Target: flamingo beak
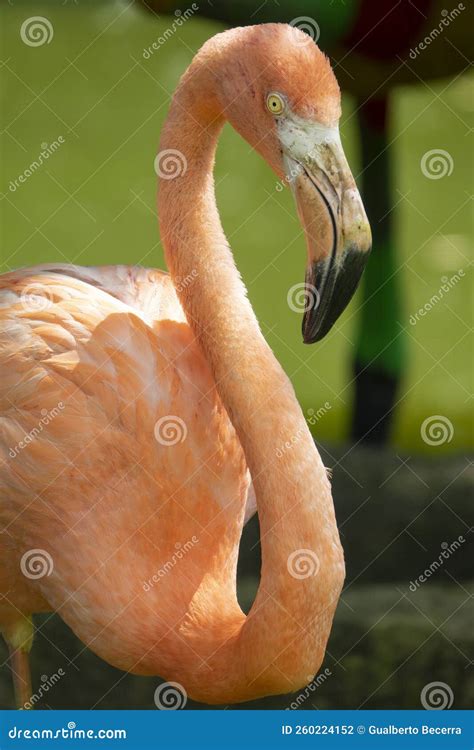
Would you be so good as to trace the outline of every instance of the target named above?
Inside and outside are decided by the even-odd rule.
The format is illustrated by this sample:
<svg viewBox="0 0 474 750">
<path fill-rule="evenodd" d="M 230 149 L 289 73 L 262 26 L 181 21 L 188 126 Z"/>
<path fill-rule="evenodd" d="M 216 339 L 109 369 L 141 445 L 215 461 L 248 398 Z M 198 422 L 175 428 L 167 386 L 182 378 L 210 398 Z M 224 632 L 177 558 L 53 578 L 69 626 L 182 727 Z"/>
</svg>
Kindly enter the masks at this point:
<svg viewBox="0 0 474 750">
<path fill-rule="evenodd" d="M 285 170 L 295 196 L 299 216 L 306 235 L 308 259 L 305 281 L 307 302 L 304 313 L 302 328 L 304 343 L 313 343 L 320 340 L 327 334 L 354 294 L 366 264 L 371 247 L 371 231 L 359 192 L 344 154 L 337 129 L 331 129 L 323 139 L 318 130 L 315 146 L 295 160 L 288 152 L 284 153 Z"/>
</svg>

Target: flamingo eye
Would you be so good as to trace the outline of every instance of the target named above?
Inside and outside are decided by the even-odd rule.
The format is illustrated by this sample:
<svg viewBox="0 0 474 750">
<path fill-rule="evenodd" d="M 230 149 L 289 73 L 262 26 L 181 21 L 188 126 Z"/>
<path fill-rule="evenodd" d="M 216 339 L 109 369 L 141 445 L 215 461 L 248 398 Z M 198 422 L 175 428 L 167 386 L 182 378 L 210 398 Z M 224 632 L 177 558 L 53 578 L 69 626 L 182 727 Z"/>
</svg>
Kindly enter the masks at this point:
<svg viewBox="0 0 474 750">
<path fill-rule="evenodd" d="M 280 115 L 284 112 L 285 108 L 285 102 L 281 95 L 277 93 L 271 93 L 267 96 L 266 103 L 267 108 L 273 115 Z"/>
</svg>

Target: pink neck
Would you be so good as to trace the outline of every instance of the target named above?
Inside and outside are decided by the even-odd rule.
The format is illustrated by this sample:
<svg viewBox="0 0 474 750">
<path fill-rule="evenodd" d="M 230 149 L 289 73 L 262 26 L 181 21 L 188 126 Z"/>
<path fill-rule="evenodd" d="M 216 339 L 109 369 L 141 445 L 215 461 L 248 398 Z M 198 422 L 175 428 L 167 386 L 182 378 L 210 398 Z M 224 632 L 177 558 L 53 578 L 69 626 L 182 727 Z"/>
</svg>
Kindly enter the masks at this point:
<svg viewBox="0 0 474 750">
<path fill-rule="evenodd" d="M 175 96 L 162 135 L 160 150 L 179 149 L 187 161 L 186 173 L 175 179 L 161 180 L 159 200 L 160 227 L 169 269 L 173 280 L 193 274 L 193 284 L 179 292 L 180 301 L 211 368 L 219 394 L 240 439 L 255 486 L 261 534 L 262 560 L 261 580 L 256 599 L 247 618 L 237 609 L 231 634 L 206 662 L 211 669 L 199 678 L 198 689 L 206 700 L 244 700 L 270 693 L 288 692 L 311 681 L 322 660 L 344 575 L 344 566 L 328 479 L 290 383 L 262 335 L 221 226 L 214 194 L 213 169 L 217 140 L 224 120 L 217 110 L 206 111 L 201 102 L 211 100 L 212 92 L 201 91 L 198 104 L 194 98 L 193 77 L 185 76 Z M 318 575 L 297 579 L 287 570 L 298 550 L 310 550 L 320 563 Z M 291 445 L 279 459 L 276 451 L 287 443 Z M 217 676 L 226 674 L 225 688 Z M 210 645 L 202 643 L 203 651 Z"/>
</svg>

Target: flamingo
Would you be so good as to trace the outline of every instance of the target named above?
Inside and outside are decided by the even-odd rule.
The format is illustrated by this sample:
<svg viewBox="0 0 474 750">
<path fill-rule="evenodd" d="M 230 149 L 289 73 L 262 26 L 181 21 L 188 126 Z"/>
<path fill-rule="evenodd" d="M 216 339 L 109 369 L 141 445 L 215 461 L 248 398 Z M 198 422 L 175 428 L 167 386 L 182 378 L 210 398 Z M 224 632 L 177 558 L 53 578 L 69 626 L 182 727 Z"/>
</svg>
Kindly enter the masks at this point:
<svg viewBox="0 0 474 750">
<path fill-rule="evenodd" d="M 50 264 L 16 270 L 1 276 L 1 505 L 0 628 L 10 650 L 18 705 L 25 705 L 31 693 L 28 658 L 33 636 L 32 613 L 56 611 L 88 648 L 119 669 L 176 682 L 193 699 L 213 704 L 238 702 L 295 690 L 310 682 L 322 662 L 344 576 L 344 563 L 328 476 L 288 379 L 261 333 L 220 222 L 214 194 L 213 165 L 219 133 L 226 120 L 259 152 L 283 182 L 291 184 L 307 240 L 306 309 L 303 318 L 303 340 L 309 344 L 323 337 L 348 302 L 359 280 L 371 244 L 368 222 L 339 138 L 340 92 L 328 60 L 303 32 L 284 24 L 267 24 L 225 31 L 208 40 L 197 53 L 174 94 L 160 142 L 159 222 L 169 272 L 126 266 L 91 268 Z M 236 566 L 243 523 L 257 508 L 261 530 L 262 562 L 260 585 L 248 616 L 242 612 L 236 597 Z"/>
</svg>

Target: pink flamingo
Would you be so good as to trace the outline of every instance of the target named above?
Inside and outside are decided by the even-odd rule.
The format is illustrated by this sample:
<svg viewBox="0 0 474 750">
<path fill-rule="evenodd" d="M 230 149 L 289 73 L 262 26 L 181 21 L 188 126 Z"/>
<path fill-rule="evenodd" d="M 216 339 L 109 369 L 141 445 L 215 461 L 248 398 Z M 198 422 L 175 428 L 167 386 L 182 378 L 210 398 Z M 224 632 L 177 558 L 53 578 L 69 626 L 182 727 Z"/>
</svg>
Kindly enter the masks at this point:
<svg viewBox="0 0 474 750">
<path fill-rule="evenodd" d="M 10 648 L 18 705 L 24 705 L 30 695 L 28 656 L 33 634 L 32 613 L 55 610 L 92 651 L 120 669 L 177 681 L 193 699 L 211 703 L 236 702 L 296 690 L 310 681 L 321 664 L 344 577 L 344 564 L 328 478 L 289 381 L 261 333 L 219 221 L 213 186 L 213 163 L 218 136 L 226 119 L 266 160 L 281 180 L 291 184 L 307 239 L 308 259 L 303 336 L 307 343 L 321 339 L 346 305 L 359 279 L 370 245 L 370 229 L 339 139 L 340 92 L 328 60 L 304 33 L 287 25 L 273 24 L 229 30 L 210 39 L 200 50 L 178 86 L 162 133 L 158 165 L 163 174 L 159 199 L 160 229 L 170 273 L 134 267 L 85 268 L 51 265 L 18 270 L 1 276 L 1 505 L 0 628 Z M 245 617 L 236 598 L 236 566 L 243 521 L 254 511 L 253 496 L 259 516 L 263 559 L 260 585 L 250 613 Z"/>
</svg>

